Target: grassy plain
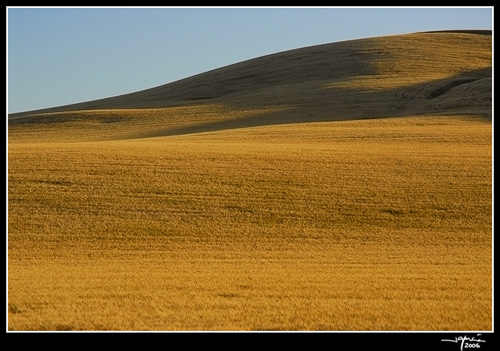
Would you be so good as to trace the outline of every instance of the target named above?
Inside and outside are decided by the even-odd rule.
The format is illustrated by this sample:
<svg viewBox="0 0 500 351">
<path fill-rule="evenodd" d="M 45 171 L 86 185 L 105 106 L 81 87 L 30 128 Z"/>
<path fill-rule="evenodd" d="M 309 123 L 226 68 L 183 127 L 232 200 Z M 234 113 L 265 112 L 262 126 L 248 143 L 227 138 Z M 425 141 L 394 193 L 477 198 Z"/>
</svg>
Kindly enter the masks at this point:
<svg viewBox="0 0 500 351">
<path fill-rule="evenodd" d="M 50 142 L 48 137 L 65 128 L 51 130 L 51 124 L 33 125 L 16 134 L 16 128 L 9 128 L 8 175 L 8 330 L 492 330 L 492 120 L 469 117 L 422 116 L 418 117 L 268 126 L 144 139 L 85 141 L 79 128 L 70 128 L 64 138 Z M 110 128 L 111 124 L 98 124 L 98 128 Z"/>
</svg>

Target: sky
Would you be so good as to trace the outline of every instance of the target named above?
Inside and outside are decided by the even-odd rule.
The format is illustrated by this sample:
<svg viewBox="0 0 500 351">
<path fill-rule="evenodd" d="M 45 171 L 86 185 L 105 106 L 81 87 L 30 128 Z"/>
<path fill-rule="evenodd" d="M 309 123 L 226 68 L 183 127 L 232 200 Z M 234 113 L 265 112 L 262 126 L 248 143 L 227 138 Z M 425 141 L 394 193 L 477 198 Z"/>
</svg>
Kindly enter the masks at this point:
<svg viewBox="0 0 500 351">
<path fill-rule="evenodd" d="M 403 34 L 423 31 L 459 29 L 493 29 L 493 7 L 399 7 L 273 7 L 156 7 L 116 7 L 7 7 L 7 113 L 14 113 L 87 101 L 134 92 L 168 83 L 231 64 L 266 55 L 307 46 L 379 36 Z"/>
</svg>

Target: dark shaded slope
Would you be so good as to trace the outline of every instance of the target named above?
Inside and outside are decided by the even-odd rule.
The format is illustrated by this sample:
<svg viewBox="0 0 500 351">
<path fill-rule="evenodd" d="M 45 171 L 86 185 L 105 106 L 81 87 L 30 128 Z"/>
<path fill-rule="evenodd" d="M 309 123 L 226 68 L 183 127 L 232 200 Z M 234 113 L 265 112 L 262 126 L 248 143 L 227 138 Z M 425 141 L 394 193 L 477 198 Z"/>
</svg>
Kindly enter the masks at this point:
<svg viewBox="0 0 500 351">
<path fill-rule="evenodd" d="M 271 87 L 290 86 L 316 80 L 335 80 L 348 78 L 355 72 L 362 75 L 375 73 L 372 62 L 376 53 L 367 48 L 364 41 L 354 41 L 321 45 L 293 50 L 256 58 L 213 70 L 164 85 L 141 91 L 109 98 L 39 110 L 12 114 L 13 117 L 36 113 L 44 113 L 88 109 L 143 108 L 154 108 L 201 102 L 223 101 L 245 96 L 250 93 Z"/>
</svg>

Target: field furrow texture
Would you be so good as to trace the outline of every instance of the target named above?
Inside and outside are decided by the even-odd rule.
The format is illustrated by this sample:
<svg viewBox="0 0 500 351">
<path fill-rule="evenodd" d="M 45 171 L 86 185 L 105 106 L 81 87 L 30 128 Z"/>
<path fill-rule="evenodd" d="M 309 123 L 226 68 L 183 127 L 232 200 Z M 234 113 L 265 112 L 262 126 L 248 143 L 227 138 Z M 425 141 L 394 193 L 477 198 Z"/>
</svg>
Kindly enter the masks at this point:
<svg viewBox="0 0 500 351">
<path fill-rule="evenodd" d="M 422 116 L 403 118 L 268 126 L 155 138 L 82 142 L 10 142 L 8 156 L 8 330 L 246 330 L 250 331 L 273 330 L 492 330 L 492 122 L 472 117 Z"/>
</svg>

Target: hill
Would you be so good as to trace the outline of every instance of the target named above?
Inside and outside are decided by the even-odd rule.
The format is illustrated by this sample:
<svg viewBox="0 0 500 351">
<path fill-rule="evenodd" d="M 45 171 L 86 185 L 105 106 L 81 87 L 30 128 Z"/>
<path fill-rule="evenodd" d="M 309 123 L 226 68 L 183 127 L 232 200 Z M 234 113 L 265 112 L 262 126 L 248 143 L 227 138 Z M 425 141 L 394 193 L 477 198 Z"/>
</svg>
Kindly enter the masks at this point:
<svg viewBox="0 0 500 351">
<path fill-rule="evenodd" d="M 8 116 L 8 331 L 56 330 L 77 331 L 437 331 L 491 331 L 493 326 L 492 117 L 491 35 L 469 31 L 423 33 L 349 41 L 299 49 L 257 58 L 133 94 Z"/>
<path fill-rule="evenodd" d="M 311 46 L 256 58 L 220 68 L 157 87 L 124 95 L 69 105 L 9 115 L 9 134 L 28 132 L 29 126 L 50 123 L 52 130 L 56 122 L 74 123 L 74 129 L 84 128 L 88 134 L 100 139 L 169 135 L 240 127 L 288 123 L 344 120 L 415 115 L 473 115 L 491 119 L 492 73 L 492 42 L 491 31 L 452 31 L 448 32 L 429 32 L 369 38 Z"/>
</svg>

